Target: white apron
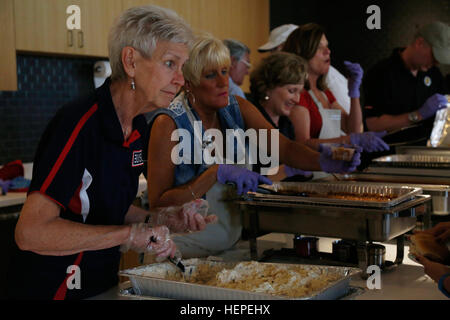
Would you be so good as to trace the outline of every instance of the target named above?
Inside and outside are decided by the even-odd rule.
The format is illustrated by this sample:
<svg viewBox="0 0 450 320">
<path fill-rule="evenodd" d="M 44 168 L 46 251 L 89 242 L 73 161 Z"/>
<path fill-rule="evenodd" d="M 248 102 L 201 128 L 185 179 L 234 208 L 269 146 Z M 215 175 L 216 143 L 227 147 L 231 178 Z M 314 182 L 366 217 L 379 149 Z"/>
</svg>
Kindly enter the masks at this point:
<svg viewBox="0 0 450 320">
<path fill-rule="evenodd" d="M 319 100 L 315 95 L 311 89 L 308 92 L 317 106 L 322 119 L 322 126 L 318 139 L 329 139 L 339 137 L 346 134 L 341 131 L 341 110 L 337 109 L 328 109 L 324 108 Z M 321 171 L 319 172 L 313 172 L 313 180 L 318 179 L 324 178 L 330 176 L 330 174 Z M 328 99 L 323 91 L 322 93 L 327 100 Z"/>
</svg>

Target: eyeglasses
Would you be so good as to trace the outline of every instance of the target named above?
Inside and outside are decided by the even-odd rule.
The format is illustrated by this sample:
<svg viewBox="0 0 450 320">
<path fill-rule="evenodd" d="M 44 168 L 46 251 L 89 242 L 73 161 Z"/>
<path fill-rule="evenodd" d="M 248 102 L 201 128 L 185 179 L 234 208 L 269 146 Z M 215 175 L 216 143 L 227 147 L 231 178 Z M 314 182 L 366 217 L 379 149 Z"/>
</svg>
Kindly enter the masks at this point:
<svg viewBox="0 0 450 320">
<path fill-rule="evenodd" d="M 249 69 L 252 67 L 251 63 L 250 63 L 247 61 L 243 59 L 239 60 Z"/>
</svg>

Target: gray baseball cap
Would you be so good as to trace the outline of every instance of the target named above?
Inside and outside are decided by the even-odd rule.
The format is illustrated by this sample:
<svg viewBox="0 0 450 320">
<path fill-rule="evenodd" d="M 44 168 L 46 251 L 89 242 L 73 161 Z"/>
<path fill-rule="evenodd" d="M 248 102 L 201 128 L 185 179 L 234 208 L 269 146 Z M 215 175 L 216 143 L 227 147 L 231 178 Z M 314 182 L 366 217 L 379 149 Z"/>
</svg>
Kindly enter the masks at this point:
<svg viewBox="0 0 450 320">
<path fill-rule="evenodd" d="M 419 30 L 418 34 L 424 38 L 432 47 L 433 54 L 436 60 L 441 64 L 450 65 L 450 26 L 442 22 L 436 21 L 426 25 Z"/>
</svg>

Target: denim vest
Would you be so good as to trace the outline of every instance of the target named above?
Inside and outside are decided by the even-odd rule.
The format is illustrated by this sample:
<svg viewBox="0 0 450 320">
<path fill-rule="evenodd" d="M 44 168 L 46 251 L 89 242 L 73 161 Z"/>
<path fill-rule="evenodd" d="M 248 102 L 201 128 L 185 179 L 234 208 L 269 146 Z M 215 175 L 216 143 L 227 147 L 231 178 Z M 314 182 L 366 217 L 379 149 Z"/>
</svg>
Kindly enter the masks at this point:
<svg viewBox="0 0 450 320">
<path fill-rule="evenodd" d="M 195 164 L 193 159 L 194 153 L 194 129 L 192 120 L 201 121 L 194 109 L 191 109 L 183 92 L 176 97 L 170 105 L 168 109 L 160 108 L 146 115 L 150 130 L 156 117 L 162 114 L 170 116 L 175 122 L 178 129 L 186 129 L 190 134 L 190 141 L 192 153 L 183 149 L 179 156 L 183 159 L 181 164 L 177 164 L 175 168 L 174 183 L 174 187 L 185 184 L 194 178 L 198 176 L 208 169 L 209 165 L 205 163 L 202 156 L 202 164 Z M 244 123 L 236 98 L 231 94 L 229 97 L 229 104 L 225 107 L 217 111 L 217 113 L 222 129 L 240 129 L 245 130 Z M 237 150 L 237 143 L 235 140 L 234 145 L 234 150 Z M 202 138 L 205 131 L 202 126 Z"/>
</svg>

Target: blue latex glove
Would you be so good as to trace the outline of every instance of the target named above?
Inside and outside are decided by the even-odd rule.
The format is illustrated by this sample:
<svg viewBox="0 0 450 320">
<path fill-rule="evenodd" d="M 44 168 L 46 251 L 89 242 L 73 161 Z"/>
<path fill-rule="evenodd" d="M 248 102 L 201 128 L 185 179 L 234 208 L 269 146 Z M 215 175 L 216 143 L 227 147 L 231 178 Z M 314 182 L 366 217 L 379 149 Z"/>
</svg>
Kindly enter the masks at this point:
<svg viewBox="0 0 450 320">
<path fill-rule="evenodd" d="M 4 180 L 0 179 L 0 187 L 2 190 L 2 195 L 6 195 L 9 189 L 11 184 L 11 180 Z"/>
<path fill-rule="evenodd" d="M 229 183 L 234 183 L 236 186 L 238 195 L 245 194 L 249 191 L 256 191 L 259 184 L 272 184 L 271 180 L 257 173 L 238 166 L 224 164 L 220 164 L 217 173 L 217 179 L 220 183 L 224 184 Z"/>
<path fill-rule="evenodd" d="M 390 147 L 384 142 L 381 138 L 387 134 L 386 130 L 381 132 L 372 132 L 354 133 L 350 134 L 350 140 L 352 145 L 356 145 L 362 147 L 363 151 L 370 152 L 377 152 L 389 150 Z"/>
<path fill-rule="evenodd" d="M 285 173 L 287 177 L 291 177 L 297 175 L 299 175 L 307 177 L 312 175 L 312 172 L 290 167 L 286 165 L 285 166 Z"/>
<path fill-rule="evenodd" d="M 447 98 L 443 95 L 436 93 L 427 99 L 421 108 L 418 109 L 419 114 L 421 115 L 424 120 L 429 118 L 433 116 L 437 111 L 441 109 L 446 108 L 447 104 Z"/>
<path fill-rule="evenodd" d="M 320 144 L 319 148 L 320 156 L 319 161 L 322 171 L 330 173 L 345 173 L 355 171 L 358 165 L 361 163 L 360 158 L 360 154 L 362 151 L 361 147 L 356 146 L 354 154 L 351 161 L 335 160 L 332 159 L 332 151 L 330 147 L 322 144 Z"/>
<path fill-rule="evenodd" d="M 363 74 L 363 70 L 359 64 L 357 63 L 352 63 L 348 61 L 344 61 L 344 64 L 347 69 L 349 76 L 348 81 L 349 97 L 352 98 L 358 98 L 360 97 L 360 93 L 359 89 L 362 82 Z"/>
</svg>

